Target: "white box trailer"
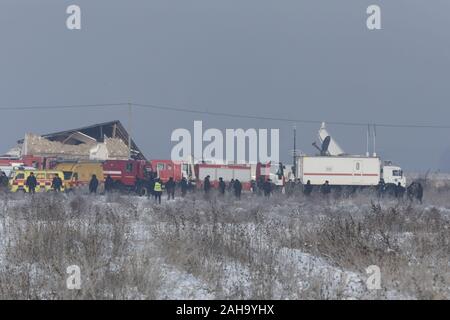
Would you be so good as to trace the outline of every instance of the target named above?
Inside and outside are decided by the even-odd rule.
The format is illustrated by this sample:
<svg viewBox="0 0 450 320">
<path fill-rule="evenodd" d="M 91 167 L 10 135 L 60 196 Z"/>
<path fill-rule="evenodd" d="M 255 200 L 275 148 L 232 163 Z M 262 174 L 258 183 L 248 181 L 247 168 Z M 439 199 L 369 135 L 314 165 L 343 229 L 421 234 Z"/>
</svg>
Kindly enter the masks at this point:
<svg viewBox="0 0 450 320">
<path fill-rule="evenodd" d="M 347 156 L 299 156 L 297 163 L 297 168 L 298 176 L 304 185 L 309 180 L 312 185 L 321 185 L 328 181 L 330 185 L 349 186 L 374 186 L 379 183 L 381 176 L 381 160 L 377 157 Z"/>
<path fill-rule="evenodd" d="M 233 179 L 235 180 L 238 179 L 242 183 L 243 189 L 249 190 L 250 188 L 252 177 L 252 170 L 250 165 L 228 165 L 206 164 L 196 164 L 195 167 L 195 171 L 196 177 L 201 186 L 206 176 L 210 175 L 210 181 L 214 188 L 218 186 L 219 178 L 223 178 L 224 181 L 228 183 Z"/>
</svg>

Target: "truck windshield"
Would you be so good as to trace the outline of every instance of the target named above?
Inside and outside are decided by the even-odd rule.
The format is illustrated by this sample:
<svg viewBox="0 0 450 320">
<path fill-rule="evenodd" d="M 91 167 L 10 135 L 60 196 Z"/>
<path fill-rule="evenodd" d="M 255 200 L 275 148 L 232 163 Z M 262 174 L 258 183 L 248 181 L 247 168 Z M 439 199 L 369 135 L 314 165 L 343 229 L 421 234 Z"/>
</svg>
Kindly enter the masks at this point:
<svg viewBox="0 0 450 320">
<path fill-rule="evenodd" d="M 397 176 L 402 177 L 403 175 L 403 174 L 402 170 L 393 170 L 393 176 Z"/>
</svg>

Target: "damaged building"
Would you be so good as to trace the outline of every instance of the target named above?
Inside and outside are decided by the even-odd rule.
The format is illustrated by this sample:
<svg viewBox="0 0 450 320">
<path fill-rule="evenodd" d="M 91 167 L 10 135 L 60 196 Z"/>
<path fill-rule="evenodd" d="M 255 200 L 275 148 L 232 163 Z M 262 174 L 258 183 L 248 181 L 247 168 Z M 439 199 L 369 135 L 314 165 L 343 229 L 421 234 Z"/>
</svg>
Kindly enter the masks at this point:
<svg viewBox="0 0 450 320">
<path fill-rule="evenodd" d="M 123 160 L 131 158 L 138 160 L 144 160 L 146 159 L 133 140 L 130 138 L 128 133 L 119 120 L 74 129 L 41 135 L 27 133 L 23 139 L 18 141 L 18 145 L 9 151 L 7 155 L 18 157 L 29 155 L 51 157 L 55 157 L 63 159 L 82 159 L 99 160 L 116 159 Z M 130 149 L 129 146 L 129 140 L 131 140 Z"/>
</svg>

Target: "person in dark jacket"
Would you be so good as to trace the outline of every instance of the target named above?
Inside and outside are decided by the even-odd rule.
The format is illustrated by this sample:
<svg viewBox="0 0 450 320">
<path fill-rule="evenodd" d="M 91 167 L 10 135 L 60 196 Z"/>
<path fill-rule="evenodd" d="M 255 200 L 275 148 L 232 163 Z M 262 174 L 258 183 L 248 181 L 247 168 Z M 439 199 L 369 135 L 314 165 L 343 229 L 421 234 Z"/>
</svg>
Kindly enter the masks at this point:
<svg viewBox="0 0 450 320">
<path fill-rule="evenodd" d="M 306 197 L 307 196 L 311 195 L 313 189 L 313 185 L 312 187 L 311 183 L 309 179 L 305 185 L 304 185 L 303 189 L 303 193 Z"/>
<path fill-rule="evenodd" d="M 166 190 L 168 195 L 168 200 L 172 199 L 170 198 L 174 199 L 175 189 L 175 183 L 172 176 L 171 176 L 165 185 Z"/>
<path fill-rule="evenodd" d="M 422 203 L 423 195 L 423 188 L 420 182 L 414 182 L 410 184 L 406 190 L 409 201 L 413 202 L 415 199 L 419 201 L 418 202 Z"/>
<path fill-rule="evenodd" d="M 51 188 L 56 192 L 60 192 L 63 184 L 62 180 L 57 173 L 56 175 L 55 173 L 54 179 L 53 177 Z"/>
<path fill-rule="evenodd" d="M 1 169 L 0 172 L 0 189 L 6 189 L 8 186 L 8 178 L 5 173 Z"/>
<path fill-rule="evenodd" d="M 36 177 L 35 177 L 33 172 L 31 172 L 29 176 L 27 178 L 25 183 L 29 190 L 29 193 L 33 194 L 35 193 L 35 189 L 37 185 L 37 182 Z"/>
<path fill-rule="evenodd" d="M 114 185 L 114 181 L 110 175 L 107 175 L 106 179 L 105 180 L 105 192 L 111 192 L 113 189 Z"/>
<path fill-rule="evenodd" d="M 225 182 L 224 182 L 222 177 L 220 177 L 219 180 L 219 186 L 218 184 L 219 189 L 219 193 L 220 195 L 224 195 L 225 194 L 226 186 Z"/>
<path fill-rule="evenodd" d="M 189 188 L 187 179 L 184 177 L 183 177 L 180 183 L 182 197 L 184 197 L 186 195 L 188 188 Z"/>
<path fill-rule="evenodd" d="M 210 191 L 211 188 L 210 177 L 209 175 L 205 177 L 203 184 L 204 191 L 206 195 L 208 195 Z"/>
<path fill-rule="evenodd" d="M 294 194 L 295 188 L 295 182 L 290 179 L 289 179 L 286 184 L 285 189 L 287 197 L 288 196 L 292 196 Z"/>
<path fill-rule="evenodd" d="M 93 174 L 91 179 L 89 183 L 89 192 L 92 193 L 97 193 L 98 184 L 99 184 L 98 180 L 95 174 Z"/>
<path fill-rule="evenodd" d="M 385 182 L 384 179 L 380 179 L 379 184 L 377 186 L 377 192 L 378 198 L 383 198 L 386 188 Z"/>
<path fill-rule="evenodd" d="M 154 196 L 154 189 L 155 179 L 154 175 L 151 174 L 148 179 L 147 184 L 147 198 L 151 198 L 149 197 Z"/>
<path fill-rule="evenodd" d="M 330 194 L 331 192 L 331 185 L 330 187 L 329 182 L 328 180 L 321 186 L 321 190 L 320 190 L 322 194 L 326 196 Z"/>
<path fill-rule="evenodd" d="M 234 182 L 233 186 L 235 195 L 237 199 L 238 198 L 240 201 L 242 189 L 242 185 L 240 181 L 237 178 Z"/>
<path fill-rule="evenodd" d="M 264 195 L 267 197 L 271 197 L 270 196 L 272 192 L 272 186 L 271 179 L 267 179 L 269 180 L 266 180 L 263 184 Z"/>
<path fill-rule="evenodd" d="M 264 178 L 265 177 L 259 176 L 256 185 L 257 183 L 257 194 L 260 196 L 262 194 L 262 190 L 264 190 Z"/>
<path fill-rule="evenodd" d="M 416 198 L 420 203 L 421 204 L 422 204 L 423 198 L 423 188 L 421 183 L 419 182 L 417 183 L 416 192 Z"/>
<path fill-rule="evenodd" d="M 258 190 L 257 189 L 257 184 L 255 180 L 251 180 L 251 189 L 253 194 L 257 194 Z"/>
<path fill-rule="evenodd" d="M 233 189 L 233 185 L 235 180 L 233 179 L 231 179 L 230 183 L 228 185 L 228 191 L 234 190 Z"/>
<path fill-rule="evenodd" d="M 408 200 L 412 202 L 414 200 L 416 189 L 416 182 L 412 182 L 406 189 L 406 193 L 407 193 Z"/>
<path fill-rule="evenodd" d="M 399 199 L 403 199 L 404 193 L 405 193 L 405 189 L 401 184 L 400 182 L 399 182 L 396 187 L 395 190 L 395 197 Z"/>
</svg>

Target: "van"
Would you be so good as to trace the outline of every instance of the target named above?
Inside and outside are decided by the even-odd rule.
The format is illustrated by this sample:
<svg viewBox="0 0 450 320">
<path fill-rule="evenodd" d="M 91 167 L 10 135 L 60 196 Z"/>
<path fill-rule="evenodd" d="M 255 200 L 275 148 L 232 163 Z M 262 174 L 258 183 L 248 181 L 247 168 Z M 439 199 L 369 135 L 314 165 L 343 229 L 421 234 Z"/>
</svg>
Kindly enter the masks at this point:
<svg viewBox="0 0 450 320">
<path fill-rule="evenodd" d="M 88 185 L 93 175 L 95 174 L 100 184 L 103 183 L 104 179 L 103 168 L 102 163 L 98 162 L 79 162 L 73 163 L 68 162 L 64 163 L 58 163 L 54 169 L 63 172 L 64 180 L 67 181 L 70 187 L 79 187 L 83 186 Z"/>
<path fill-rule="evenodd" d="M 33 172 L 35 176 L 37 181 L 36 192 L 43 192 L 52 191 L 52 181 L 56 174 L 63 180 L 61 191 L 65 191 L 69 189 L 68 182 L 64 179 L 64 175 L 62 171 L 54 170 L 15 170 L 11 172 L 9 181 L 10 191 L 12 192 L 16 192 L 20 191 L 25 192 L 29 192 L 29 188 L 25 185 L 27 179 L 30 175 L 31 172 Z"/>
</svg>

